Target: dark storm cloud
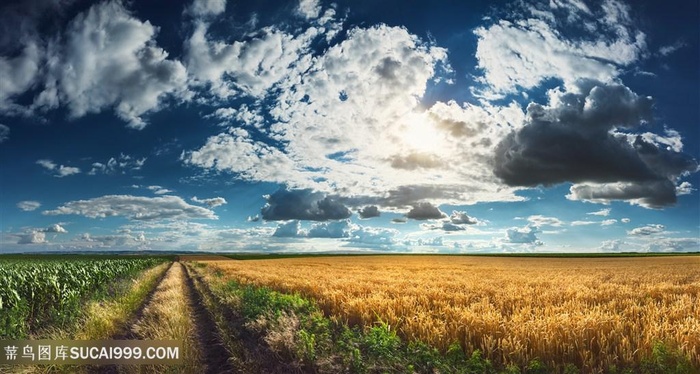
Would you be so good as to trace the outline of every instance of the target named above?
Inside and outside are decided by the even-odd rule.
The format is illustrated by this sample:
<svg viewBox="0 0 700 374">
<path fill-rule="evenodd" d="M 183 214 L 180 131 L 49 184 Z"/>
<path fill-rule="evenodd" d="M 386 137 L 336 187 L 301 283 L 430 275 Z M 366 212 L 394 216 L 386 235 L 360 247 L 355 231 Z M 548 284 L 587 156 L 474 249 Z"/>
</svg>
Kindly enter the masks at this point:
<svg viewBox="0 0 700 374">
<path fill-rule="evenodd" d="M 311 220 L 315 221 L 338 220 L 349 218 L 352 212 L 343 204 L 334 198 L 326 195 L 320 192 L 315 192 L 310 189 L 294 190 L 280 189 L 271 195 L 266 196 L 267 202 L 261 210 L 261 215 L 264 220 Z"/>
<path fill-rule="evenodd" d="M 672 182 L 668 180 L 653 181 L 636 183 L 614 183 L 599 185 L 583 184 L 575 185 L 570 188 L 570 193 L 567 197 L 572 200 L 579 200 L 605 203 L 611 200 L 630 200 L 644 207 L 658 209 L 667 206 L 675 204 L 677 200 L 676 192 L 676 188 Z"/>
<path fill-rule="evenodd" d="M 415 205 L 413 207 L 406 215 L 407 218 L 418 220 L 439 219 L 446 217 L 445 213 L 441 212 L 439 208 L 427 202 L 423 202 Z"/>
<path fill-rule="evenodd" d="M 606 184 L 625 182 L 625 186 L 613 191 L 609 186 L 602 189 L 594 185 L 579 188 L 579 194 L 590 199 L 647 199 L 650 205 L 659 206 L 675 203 L 674 181 L 683 174 L 697 171 L 697 161 L 687 154 L 645 140 L 638 136 L 611 131 L 617 129 L 629 129 L 651 121 L 652 98 L 638 96 L 625 86 L 591 81 L 579 81 L 577 88 L 580 92 L 561 93 L 548 107 L 533 103 L 528 106 L 525 126 L 513 132 L 500 142 L 496 148 L 494 173 L 510 186 L 523 186 L 552 185 L 565 182 Z"/>
<path fill-rule="evenodd" d="M 380 214 L 379 210 L 377 206 L 365 206 L 358 211 L 358 213 L 361 219 L 366 219 L 380 216 Z"/>
<path fill-rule="evenodd" d="M 527 108 L 526 125 L 509 135 L 497 145 L 495 174 L 510 186 L 535 186 L 540 184 L 549 185 L 565 182 L 610 182 L 623 180 L 634 181 L 653 179 L 654 175 L 640 158 L 634 148 L 624 140 L 612 136 L 607 132 L 614 126 L 631 127 L 650 119 L 651 99 L 638 96 L 625 87 L 617 85 L 609 86 L 603 84 L 591 86 L 591 82 L 585 81 L 580 87 L 582 94 L 572 93 L 563 94 L 558 105 L 547 107 L 531 102 Z"/>
</svg>

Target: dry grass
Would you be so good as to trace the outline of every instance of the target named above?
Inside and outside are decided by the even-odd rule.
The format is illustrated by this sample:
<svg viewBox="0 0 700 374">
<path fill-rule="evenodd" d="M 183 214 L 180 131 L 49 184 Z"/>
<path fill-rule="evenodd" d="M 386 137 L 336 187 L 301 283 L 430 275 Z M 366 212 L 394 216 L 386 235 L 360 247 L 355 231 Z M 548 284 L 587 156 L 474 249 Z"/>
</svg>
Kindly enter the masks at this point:
<svg viewBox="0 0 700 374">
<path fill-rule="evenodd" d="M 552 367 L 573 363 L 587 372 L 603 371 L 612 365 L 633 365 L 650 356 L 654 342 L 661 341 L 687 355 L 695 366 L 700 366 L 700 257 L 604 258 L 559 259 L 553 258 L 504 258 L 425 256 L 384 256 L 380 257 L 340 257 L 208 262 L 212 266 L 222 270 L 227 276 L 242 282 L 268 286 L 284 292 L 297 292 L 315 299 L 327 314 L 352 324 L 369 325 L 380 319 L 397 329 L 404 338 L 420 340 L 445 350 L 452 342 L 459 342 L 467 353 L 477 348 L 497 364 L 523 366 L 536 357 Z"/>
<path fill-rule="evenodd" d="M 197 340 L 192 310 L 188 302 L 189 291 L 185 282 L 185 270 L 179 262 L 175 262 L 168 271 L 162 281 L 156 289 L 150 301 L 145 307 L 141 318 L 132 326 L 131 330 L 138 339 L 149 340 L 177 340 L 182 342 L 182 350 L 180 354 L 183 365 L 174 366 L 160 365 L 145 365 L 137 368 L 126 366 L 122 367 L 120 372 L 139 369 L 135 372 L 146 373 L 162 373 L 166 372 L 187 373 L 199 372 L 202 366 L 201 357 L 201 348 Z"/>
</svg>

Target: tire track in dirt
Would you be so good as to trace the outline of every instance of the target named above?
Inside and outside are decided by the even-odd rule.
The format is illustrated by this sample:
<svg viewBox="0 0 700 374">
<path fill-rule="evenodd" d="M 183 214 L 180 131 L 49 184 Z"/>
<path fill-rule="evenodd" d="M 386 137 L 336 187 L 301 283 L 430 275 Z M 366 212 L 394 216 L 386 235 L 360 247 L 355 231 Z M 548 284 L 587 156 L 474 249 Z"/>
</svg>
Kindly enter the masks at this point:
<svg viewBox="0 0 700 374">
<path fill-rule="evenodd" d="M 187 298 L 192 311 L 195 324 L 195 331 L 197 340 L 202 350 L 202 360 L 205 366 L 202 371 L 208 374 L 231 373 L 235 372 L 230 359 L 230 354 L 217 334 L 217 329 L 216 324 L 206 307 L 201 295 L 197 290 L 188 268 L 177 262 L 184 269 L 183 274 L 187 292 Z"/>
<path fill-rule="evenodd" d="M 192 285 L 192 289 L 199 295 L 199 304 L 208 316 L 212 324 L 211 331 L 216 331 L 220 334 L 225 334 L 229 339 L 229 345 L 227 349 L 230 355 L 228 361 L 231 366 L 231 370 L 226 373 L 256 373 L 265 374 L 288 373 L 296 373 L 300 372 L 299 368 L 281 361 L 281 357 L 272 351 L 262 338 L 246 328 L 244 318 L 234 310 L 220 303 L 202 276 L 189 266 L 185 266 Z M 222 343 L 222 347 L 226 346 L 221 339 L 217 340 Z M 211 302 L 217 304 L 212 308 Z M 219 321 L 218 327 L 215 319 Z M 205 297 L 209 302 L 204 302 Z M 212 309 L 206 309 L 207 305 Z"/>
</svg>

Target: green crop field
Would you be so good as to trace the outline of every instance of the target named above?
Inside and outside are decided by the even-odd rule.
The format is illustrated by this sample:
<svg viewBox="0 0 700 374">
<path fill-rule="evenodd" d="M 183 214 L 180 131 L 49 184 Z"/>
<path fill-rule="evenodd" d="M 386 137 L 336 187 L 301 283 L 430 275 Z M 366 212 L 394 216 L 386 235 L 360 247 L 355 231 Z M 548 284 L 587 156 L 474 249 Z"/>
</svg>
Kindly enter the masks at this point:
<svg viewBox="0 0 700 374">
<path fill-rule="evenodd" d="M 75 317 L 86 298 L 100 292 L 108 291 L 114 280 L 132 275 L 139 271 L 164 261 L 158 258 L 102 259 L 73 259 L 67 260 L 48 257 L 22 260 L 17 258 L 0 259 L 0 279 L 4 280 L 0 287 L 0 339 L 23 338 L 45 327 L 52 325 L 60 326 L 70 321 Z"/>
</svg>

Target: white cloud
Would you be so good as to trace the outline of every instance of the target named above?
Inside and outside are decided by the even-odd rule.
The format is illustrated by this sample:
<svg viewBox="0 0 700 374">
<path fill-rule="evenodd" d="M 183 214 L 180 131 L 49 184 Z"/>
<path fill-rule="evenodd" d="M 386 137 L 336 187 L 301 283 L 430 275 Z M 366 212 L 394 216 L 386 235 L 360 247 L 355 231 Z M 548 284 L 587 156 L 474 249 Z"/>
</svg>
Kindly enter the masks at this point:
<svg viewBox="0 0 700 374">
<path fill-rule="evenodd" d="M 17 244 L 42 244 L 47 243 L 44 232 L 36 230 L 34 231 L 30 231 L 26 233 L 18 235 L 19 239 Z"/>
<path fill-rule="evenodd" d="M 220 197 L 211 198 L 207 199 L 200 199 L 195 196 L 190 200 L 197 203 L 206 205 L 211 208 L 217 207 L 222 205 L 227 204 L 227 202 L 224 198 Z"/>
<path fill-rule="evenodd" d="M 50 171 L 55 172 L 54 176 L 59 178 L 80 173 L 81 172 L 80 168 L 61 165 L 60 166 L 56 164 L 52 161 L 47 159 L 39 159 L 36 163 L 41 166 Z"/>
<path fill-rule="evenodd" d="M 107 1 L 96 4 L 74 18 L 67 27 L 63 43 L 48 57 L 50 62 L 44 90 L 37 98 L 35 105 L 44 109 L 54 108 L 60 104 L 67 106 L 71 117 L 76 118 L 89 113 L 97 113 L 110 108 L 132 128 L 141 129 L 147 125 L 142 115 L 160 108 L 162 99 L 169 95 L 182 93 L 185 89 L 186 79 L 186 70 L 180 62 L 167 59 L 168 53 L 156 46 L 155 39 L 158 29 L 147 21 L 143 22 L 133 17 L 120 1 Z"/>
<path fill-rule="evenodd" d="M 646 251 L 651 252 L 696 252 L 700 251 L 700 239 L 696 237 L 692 238 L 656 238 L 652 241 L 648 242 L 644 247 Z"/>
<path fill-rule="evenodd" d="M 45 159 L 44 159 L 37 160 L 36 164 L 40 165 L 48 170 L 52 170 L 56 169 L 57 165 L 50 160 Z"/>
<path fill-rule="evenodd" d="M 643 226 L 635 228 L 627 232 L 628 235 L 639 236 L 646 236 L 658 234 L 665 232 L 665 226 L 660 224 L 651 224 L 649 225 Z"/>
<path fill-rule="evenodd" d="M 205 208 L 187 204 L 182 198 L 174 196 L 145 197 L 126 195 L 108 195 L 86 200 L 80 200 L 68 202 L 54 210 L 43 211 L 44 215 L 55 215 L 74 214 L 92 218 L 100 218 L 122 216 L 132 220 L 146 221 L 161 220 L 204 219 L 218 219 L 214 212 Z"/>
<path fill-rule="evenodd" d="M 530 5 L 531 18 L 522 18 L 526 11 L 519 14 L 511 21 L 501 20 L 487 27 L 479 27 L 474 31 L 478 38 L 476 57 L 483 74 L 482 82 L 489 86 L 482 94 L 492 97 L 516 92 L 519 87 L 526 89 L 534 88 L 548 78 L 556 78 L 568 83 L 584 78 L 608 82 L 621 73 L 622 68 L 639 60 L 646 52 L 645 34 L 633 28 L 629 15 L 629 8 L 615 0 L 609 0 L 596 9 L 588 9 L 584 4 L 577 2 L 551 2 L 561 12 L 554 15 L 547 9 L 539 9 L 537 5 Z M 567 34 L 566 29 L 583 25 L 585 32 L 575 38 Z"/>
<path fill-rule="evenodd" d="M 478 224 L 481 222 L 477 219 L 469 216 L 466 211 L 453 211 L 449 218 L 450 222 L 457 225 L 464 224 L 472 225 L 474 224 Z"/>
<path fill-rule="evenodd" d="M 101 247 L 113 249 L 124 248 L 122 249 L 144 247 L 148 242 L 144 233 L 140 233 L 133 235 L 129 233 L 116 234 L 112 235 L 94 235 L 87 233 L 85 233 L 78 238 L 77 239 L 77 244 L 81 244 L 90 243 L 89 247 Z"/>
<path fill-rule="evenodd" d="M 626 244 L 625 242 L 619 239 L 614 239 L 616 240 L 611 240 L 603 241 L 598 249 L 602 252 L 620 252 L 622 249 L 622 245 Z"/>
<path fill-rule="evenodd" d="M 561 220 L 555 217 L 550 217 L 539 215 L 531 215 L 527 219 L 531 226 L 538 228 L 544 226 L 551 226 L 558 227 L 564 224 Z"/>
<path fill-rule="evenodd" d="M 591 221 L 573 221 L 569 224 L 572 226 L 583 226 L 596 224 L 599 222 Z"/>
<path fill-rule="evenodd" d="M 515 227 L 506 230 L 506 235 L 505 239 L 507 243 L 526 244 L 538 245 L 543 245 L 543 243 L 536 235 L 539 231 L 534 227 L 530 226 L 526 226 L 521 228 Z"/>
<path fill-rule="evenodd" d="M 693 191 L 697 190 L 693 188 L 691 183 L 685 181 L 676 186 L 676 194 L 680 196 L 681 195 L 690 195 Z"/>
<path fill-rule="evenodd" d="M 689 44 L 682 40 L 679 40 L 674 43 L 669 45 L 666 45 L 659 48 L 658 53 L 660 55 L 665 57 L 679 50 L 684 47 L 687 47 L 688 45 Z"/>
<path fill-rule="evenodd" d="M 194 0 L 190 6 L 186 8 L 185 12 L 193 16 L 198 17 L 215 16 L 225 12 L 227 0 Z"/>
<path fill-rule="evenodd" d="M 346 238 L 350 236 L 352 232 L 356 230 L 359 226 L 352 224 L 348 219 L 336 221 L 314 223 L 308 231 L 307 237 L 312 238 Z"/>
<path fill-rule="evenodd" d="M 67 233 L 68 231 L 59 224 L 54 224 L 43 230 L 42 231 L 42 232 L 49 233 Z"/>
<path fill-rule="evenodd" d="M 25 211 L 33 211 L 37 209 L 41 206 L 41 203 L 37 201 L 21 201 L 17 203 L 17 207 L 22 210 Z"/>
<path fill-rule="evenodd" d="M 192 35 L 185 43 L 186 53 L 185 57 L 188 73 L 195 79 L 195 83 L 212 85 L 207 92 L 224 98 L 235 95 L 248 95 L 259 98 L 264 97 L 270 88 L 288 75 L 291 68 L 299 64 L 308 64 L 308 59 L 300 60 L 303 53 L 307 53 L 312 40 L 319 35 L 321 30 L 313 27 L 298 35 L 294 36 L 272 27 L 260 30 L 260 36 L 248 41 L 235 41 L 230 44 L 219 41 L 212 41 L 207 38 L 208 23 L 197 21 Z"/>
<path fill-rule="evenodd" d="M 153 185 L 151 186 L 147 186 L 146 188 L 151 191 L 155 194 L 158 195 L 162 195 L 167 194 L 173 192 L 173 191 L 163 187 L 157 185 Z"/>
<path fill-rule="evenodd" d="M 297 220 L 293 220 L 285 222 L 278 224 L 278 225 L 272 236 L 275 237 L 296 237 L 305 236 L 305 233 L 301 229 L 300 222 Z"/>
<path fill-rule="evenodd" d="M 605 208 L 607 209 L 603 209 L 593 212 L 586 213 L 589 215 L 602 216 L 606 217 L 610 214 L 611 210 L 610 208 Z"/>
<path fill-rule="evenodd" d="M 24 92 L 34 84 L 40 71 L 41 59 L 43 58 L 41 48 L 36 41 L 29 41 L 22 49 L 21 53 L 14 57 L 10 57 L 0 56 L 0 109 L 11 110 L 15 108 L 15 104 L 11 100 L 16 96 Z"/>
<path fill-rule="evenodd" d="M 617 220 L 615 219 L 609 219 L 601 221 L 601 226 L 608 226 L 613 225 L 617 223 Z"/>
<path fill-rule="evenodd" d="M 318 0 L 300 0 L 296 10 L 298 14 L 302 16 L 307 19 L 313 19 L 318 17 L 321 11 L 321 7 Z"/>
<path fill-rule="evenodd" d="M 9 139 L 10 132 L 10 128 L 7 126 L 3 124 L 0 124 L 0 143 L 1 143 Z"/>
<path fill-rule="evenodd" d="M 91 170 L 86 174 L 90 175 L 103 174 L 124 174 L 129 171 L 136 171 L 141 170 L 147 159 L 146 157 L 139 159 L 122 153 L 117 157 L 112 157 L 107 161 L 103 163 L 99 162 L 93 162 Z"/>
<path fill-rule="evenodd" d="M 190 66 L 198 80 L 210 82 L 214 86 L 220 83 L 239 93 L 258 98 L 264 92 L 273 105 L 254 109 L 254 113 L 268 111 L 272 128 L 254 132 L 234 128 L 212 137 L 199 149 L 183 153 L 182 160 L 187 164 L 207 169 L 234 173 L 239 179 L 284 183 L 293 188 L 308 188 L 329 193 L 358 197 L 357 207 L 367 205 L 388 206 L 395 192 L 407 188 L 432 194 L 404 201 L 403 208 L 428 199 L 433 203 L 523 200 L 512 189 L 503 187 L 494 176 L 488 161 L 499 138 L 507 134 L 512 123 L 521 121 L 524 115 L 516 103 L 505 107 L 478 107 L 467 104 L 437 103 L 427 110 L 419 104 L 429 82 L 448 70 L 446 50 L 436 47 L 401 28 L 380 25 L 368 28 L 349 29 L 346 38 L 314 57 L 307 47 L 285 49 L 287 56 L 281 61 L 296 61 L 292 64 L 279 62 L 281 71 L 274 69 L 268 83 L 259 85 L 245 83 L 256 77 L 242 78 L 228 71 L 247 45 L 242 42 L 219 44 L 207 40 L 203 29 L 194 32 L 190 46 L 209 46 L 203 51 L 191 50 Z M 261 123 L 258 114 L 225 108 L 214 113 L 216 117 L 229 120 L 245 112 L 248 119 L 236 119 L 248 125 Z M 265 45 L 273 30 L 266 30 L 256 42 Z M 383 201 L 376 196 L 389 196 Z M 281 147 L 267 145 L 273 142 Z M 423 173 L 414 173 L 418 167 Z"/>
<path fill-rule="evenodd" d="M 237 173 L 240 179 L 283 183 L 290 180 L 299 180 L 299 173 L 291 159 L 281 151 L 262 142 L 253 140 L 247 131 L 242 129 L 234 129 L 231 134 L 223 133 L 209 138 L 204 146 L 197 150 L 182 155 L 182 159 L 188 164 L 204 168 Z"/>
<path fill-rule="evenodd" d="M 351 243 L 360 244 L 379 246 L 389 246 L 394 244 L 396 240 L 395 237 L 399 234 L 399 230 L 374 227 L 364 227 L 360 226 L 359 228 L 353 231 L 347 241 Z"/>
<path fill-rule="evenodd" d="M 622 218 L 620 221 L 623 223 L 630 223 L 631 221 L 631 219 L 627 218 Z"/>
</svg>

